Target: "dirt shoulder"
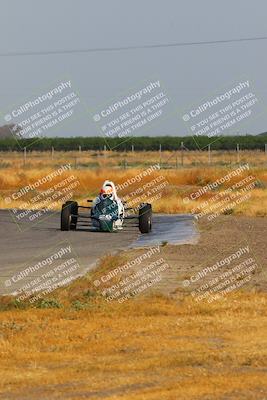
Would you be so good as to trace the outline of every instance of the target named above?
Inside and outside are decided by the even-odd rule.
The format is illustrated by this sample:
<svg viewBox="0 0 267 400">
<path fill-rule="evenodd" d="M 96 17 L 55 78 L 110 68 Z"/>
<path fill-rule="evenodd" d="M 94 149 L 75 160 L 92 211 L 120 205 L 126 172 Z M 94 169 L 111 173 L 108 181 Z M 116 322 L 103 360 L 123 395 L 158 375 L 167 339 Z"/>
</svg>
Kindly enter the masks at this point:
<svg viewBox="0 0 267 400">
<path fill-rule="evenodd" d="M 256 290 L 267 291 L 266 274 L 266 254 L 267 218 L 257 217 L 239 217 L 231 216 L 220 216 L 210 223 L 206 218 L 196 222 L 199 233 L 199 239 L 197 244 L 174 246 L 168 245 L 160 247 L 160 253 L 155 254 L 147 260 L 142 261 L 142 267 L 154 262 L 161 257 L 170 266 L 162 274 L 162 278 L 160 282 L 152 286 L 151 289 L 156 290 L 166 295 L 171 295 L 179 292 L 184 294 L 189 293 L 214 279 L 223 276 L 221 275 L 236 268 L 233 273 L 244 271 L 254 264 L 255 268 L 252 270 L 251 279 L 238 287 L 247 288 Z M 140 250 L 129 251 L 127 255 L 129 259 L 134 259 L 138 256 L 141 256 L 148 249 L 140 249 Z M 243 272 L 243 275 L 237 277 L 239 281 L 249 274 Z M 210 271 L 202 271 L 206 268 L 210 268 Z M 140 269 L 139 265 L 135 270 Z M 242 267 L 237 267 L 242 263 Z M 211 271 L 212 267 L 215 271 Z M 227 278 L 227 274 L 223 277 Z"/>
</svg>

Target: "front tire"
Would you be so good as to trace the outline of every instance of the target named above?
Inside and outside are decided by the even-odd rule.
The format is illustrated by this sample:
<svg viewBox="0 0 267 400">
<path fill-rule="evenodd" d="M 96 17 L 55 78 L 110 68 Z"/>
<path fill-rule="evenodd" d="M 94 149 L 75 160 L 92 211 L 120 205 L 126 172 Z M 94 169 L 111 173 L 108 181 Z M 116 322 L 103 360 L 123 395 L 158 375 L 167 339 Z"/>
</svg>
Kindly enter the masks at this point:
<svg viewBox="0 0 267 400">
<path fill-rule="evenodd" d="M 151 231 L 152 227 L 152 208 L 151 204 L 147 203 L 145 203 L 141 205 L 139 209 L 139 229 L 141 233 L 148 233 Z"/>
<path fill-rule="evenodd" d="M 61 230 L 63 231 L 76 230 L 77 222 L 78 216 L 77 218 L 78 212 L 78 203 L 73 201 L 68 201 L 62 206 L 61 217 Z"/>
</svg>

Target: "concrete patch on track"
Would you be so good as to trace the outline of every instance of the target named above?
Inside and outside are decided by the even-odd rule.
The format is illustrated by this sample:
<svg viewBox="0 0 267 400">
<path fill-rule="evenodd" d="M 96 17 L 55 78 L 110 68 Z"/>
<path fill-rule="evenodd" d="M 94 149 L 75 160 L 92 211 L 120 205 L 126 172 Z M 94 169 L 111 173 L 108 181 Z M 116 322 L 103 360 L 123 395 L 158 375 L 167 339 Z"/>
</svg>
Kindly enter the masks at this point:
<svg viewBox="0 0 267 400">
<path fill-rule="evenodd" d="M 174 214 L 176 215 L 168 214 L 157 214 L 153 216 L 153 227 L 151 233 L 147 235 L 140 235 L 133 245 L 133 247 L 146 247 L 155 246 L 163 244 L 170 244 L 174 245 L 183 244 L 193 244 L 197 243 L 199 235 L 197 231 L 193 216 L 184 214 Z"/>
</svg>

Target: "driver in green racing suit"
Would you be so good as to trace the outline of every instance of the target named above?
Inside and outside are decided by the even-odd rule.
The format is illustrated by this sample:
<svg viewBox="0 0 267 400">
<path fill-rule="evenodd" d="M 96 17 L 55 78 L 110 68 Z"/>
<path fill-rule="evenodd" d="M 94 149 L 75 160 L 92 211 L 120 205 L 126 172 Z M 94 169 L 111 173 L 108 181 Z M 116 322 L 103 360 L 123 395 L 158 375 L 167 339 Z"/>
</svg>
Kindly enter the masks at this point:
<svg viewBox="0 0 267 400">
<path fill-rule="evenodd" d="M 92 205 L 91 216 L 98 219 L 92 219 L 93 226 L 100 229 L 104 226 L 111 226 L 116 229 L 122 229 L 123 220 L 124 216 L 124 208 L 123 204 L 121 200 L 117 195 L 117 193 L 115 185 L 112 181 L 106 180 L 103 185 L 98 196 L 94 200 Z M 105 221 L 104 225 L 100 224 L 102 220 Z M 103 228 L 103 230 L 111 230 L 111 228 L 107 229 Z"/>
</svg>

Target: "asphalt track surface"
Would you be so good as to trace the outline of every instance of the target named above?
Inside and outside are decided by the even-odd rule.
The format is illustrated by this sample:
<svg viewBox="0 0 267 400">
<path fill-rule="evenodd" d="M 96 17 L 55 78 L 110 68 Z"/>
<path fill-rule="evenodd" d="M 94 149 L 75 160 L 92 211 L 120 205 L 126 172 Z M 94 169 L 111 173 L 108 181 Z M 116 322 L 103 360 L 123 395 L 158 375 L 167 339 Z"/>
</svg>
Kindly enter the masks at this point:
<svg viewBox="0 0 267 400">
<path fill-rule="evenodd" d="M 51 270 L 54 269 L 54 275 L 64 271 L 67 275 L 61 274 L 60 280 L 67 279 L 71 276 L 73 279 L 94 267 L 98 259 L 107 254 L 112 254 L 130 247 L 150 247 L 166 242 L 174 244 L 195 242 L 197 235 L 192 216 L 166 215 L 153 215 L 153 233 L 141 235 L 134 221 L 127 224 L 122 231 L 110 233 L 92 231 L 90 227 L 82 226 L 75 231 L 62 232 L 59 228 L 60 222 L 60 216 L 58 212 L 46 214 L 44 218 L 38 219 L 33 223 L 29 223 L 28 217 L 22 222 L 17 220 L 11 210 L 0 210 L 1 239 L 0 244 L 1 259 L 0 270 L 0 295 L 16 293 L 28 284 L 34 280 L 36 285 L 46 282 L 47 287 L 51 286 L 50 275 Z M 61 268 L 63 262 L 67 267 Z"/>
</svg>

